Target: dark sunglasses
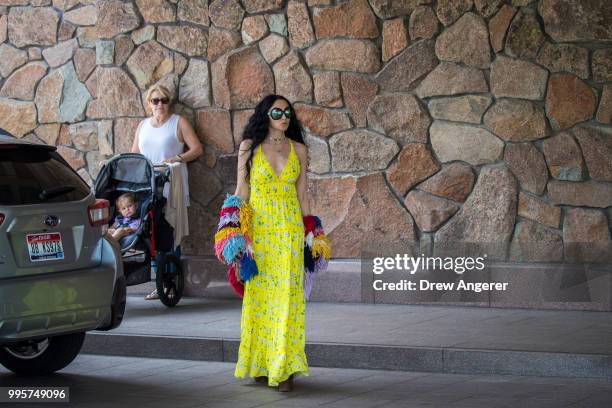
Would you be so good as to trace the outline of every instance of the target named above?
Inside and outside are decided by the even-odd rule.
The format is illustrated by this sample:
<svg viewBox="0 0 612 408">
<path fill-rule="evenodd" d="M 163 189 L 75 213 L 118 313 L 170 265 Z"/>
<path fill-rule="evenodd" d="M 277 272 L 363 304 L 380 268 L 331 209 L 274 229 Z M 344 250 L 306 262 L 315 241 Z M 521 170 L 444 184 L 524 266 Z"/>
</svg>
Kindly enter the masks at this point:
<svg viewBox="0 0 612 408">
<path fill-rule="evenodd" d="M 279 108 L 273 108 L 269 113 L 270 118 L 274 120 L 278 120 L 282 118 L 283 114 L 284 114 L 287 119 L 291 119 L 293 115 L 293 111 L 291 108 L 287 108 L 283 110 Z"/>
<path fill-rule="evenodd" d="M 165 97 L 163 98 L 153 98 L 149 101 L 154 105 L 158 105 L 160 102 L 165 105 L 169 103 L 169 98 Z"/>
</svg>

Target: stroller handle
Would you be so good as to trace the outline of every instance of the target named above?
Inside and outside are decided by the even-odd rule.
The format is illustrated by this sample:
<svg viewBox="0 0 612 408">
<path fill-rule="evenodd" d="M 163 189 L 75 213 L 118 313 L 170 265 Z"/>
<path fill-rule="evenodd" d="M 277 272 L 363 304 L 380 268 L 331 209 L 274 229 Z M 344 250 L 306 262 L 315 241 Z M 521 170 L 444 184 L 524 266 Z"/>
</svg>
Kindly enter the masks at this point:
<svg viewBox="0 0 612 408">
<path fill-rule="evenodd" d="M 153 165 L 155 173 L 156 173 L 158 177 L 161 177 L 161 182 L 164 183 L 170 180 L 170 165 L 166 163 L 162 163 L 158 164 Z M 160 186 L 163 187 L 163 184 Z M 159 189 L 160 185 L 158 185 Z"/>
</svg>

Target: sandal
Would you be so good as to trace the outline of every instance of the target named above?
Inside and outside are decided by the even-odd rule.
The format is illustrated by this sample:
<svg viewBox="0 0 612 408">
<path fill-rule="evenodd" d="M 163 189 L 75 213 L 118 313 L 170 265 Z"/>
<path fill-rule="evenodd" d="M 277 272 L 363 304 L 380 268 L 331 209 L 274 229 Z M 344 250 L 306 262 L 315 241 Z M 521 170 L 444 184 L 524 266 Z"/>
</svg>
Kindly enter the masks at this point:
<svg viewBox="0 0 612 408">
<path fill-rule="evenodd" d="M 283 392 L 289 392 L 293 391 L 293 375 L 294 374 L 290 375 L 288 379 L 279 383 L 278 387 L 278 391 Z"/>
<path fill-rule="evenodd" d="M 266 385 L 268 381 L 268 377 L 266 376 L 256 376 L 258 377 L 254 377 L 255 382 L 260 383 L 266 383 Z"/>
<path fill-rule="evenodd" d="M 146 295 L 144 299 L 147 300 L 155 300 L 159 299 L 159 296 L 157 292 L 157 288 L 150 293 L 151 294 Z"/>
</svg>

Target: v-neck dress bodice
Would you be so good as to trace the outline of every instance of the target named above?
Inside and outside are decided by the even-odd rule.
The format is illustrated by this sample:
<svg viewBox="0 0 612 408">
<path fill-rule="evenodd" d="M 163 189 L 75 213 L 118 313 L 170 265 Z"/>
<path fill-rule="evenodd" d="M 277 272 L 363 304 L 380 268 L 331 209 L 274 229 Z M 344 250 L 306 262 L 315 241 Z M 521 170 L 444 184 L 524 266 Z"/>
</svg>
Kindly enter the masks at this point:
<svg viewBox="0 0 612 408">
<path fill-rule="evenodd" d="M 273 386 L 286 379 L 292 374 L 308 374 L 309 370 L 305 353 L 305 304 L 303 283 L 304 265 L 303 247 L 304 243 L 304 227 L 296 187 L 296 183 L 300 174 L 300 163 L 291 140 L 290 152 L 286 163 L 280 174 L 276 174 L 259 145 L 254 154 L 250 176 L 250 204 L 253 210 L 252 231 L 253 250 L 259 273 L 245 284 L 241 323 L 241 339 L 235 373 L 237 377 L 244 378 L 248 373 L 251 377 L 267 376 L 269 385 Z"/>
<path fill-rule="evenodd" d="M 274 193 L 279 191 L 277 186 L 282 185 L 288 187 L 283 189 L 279 192 L 290 192 L 290 187 L 295 185 L 300 174 L 300 164 L 292 141 L 289 141 L 290 145 L 290 150 L 287 161 L 280 174 L 276 173 L 271 164 L 264 153 L 261 145 L 258 146 L 253 158 L 253 164 L 250 179 L 251 188 L 256 194 L 263 193 L 270 191 Z M 270 187 L 277 187 L 276 189 Z"/>
<path fill-rule="evenodd" d="M 260 144 L 254 156 L 250 177 L 250 203 L 253 209 L 253 225 L 258 231 L 269 230 L 279 230 L 284 234 L 290 231 L 295 232 L 303 231 L 303 221 L 297 193 L 296 184 L 300 174 L 300 163 L 292 141 L 290 141 L 290 150 L 287 161 L 280 174 L 275 172 L 262 149 Z M 253 231 L 254 238 L 256 238 L 256 231 Z"/>
</svg>

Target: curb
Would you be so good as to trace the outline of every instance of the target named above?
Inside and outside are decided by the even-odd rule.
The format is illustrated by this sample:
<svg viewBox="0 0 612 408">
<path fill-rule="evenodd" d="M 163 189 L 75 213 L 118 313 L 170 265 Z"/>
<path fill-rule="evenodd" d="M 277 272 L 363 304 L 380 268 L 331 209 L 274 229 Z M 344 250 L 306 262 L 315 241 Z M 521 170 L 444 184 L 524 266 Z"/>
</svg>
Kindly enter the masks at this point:
<svg viewBox="0 0 612 408">
<path fill-rule="evenodd" d="M 612 379 L 612 355 L 496 350 L 372 345 L 358 344 L 323 343 L 306 343 L 306 352 L 309 365 L 323 367 L 409 371 L 418 371 L 453 374 L 491 374 L 554 377 Z M 239 344 L 239 339 L 206 338 L 116 334 L 89 332 L 86 337 L 82 352 L 86 354 L 226 362 L 236 362 Z"/>
</svg>

